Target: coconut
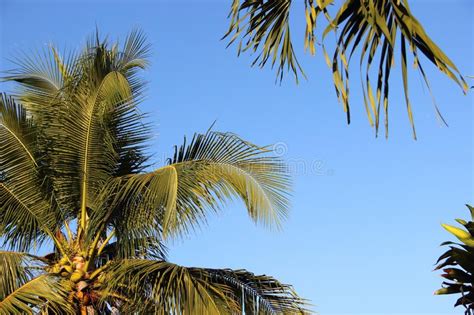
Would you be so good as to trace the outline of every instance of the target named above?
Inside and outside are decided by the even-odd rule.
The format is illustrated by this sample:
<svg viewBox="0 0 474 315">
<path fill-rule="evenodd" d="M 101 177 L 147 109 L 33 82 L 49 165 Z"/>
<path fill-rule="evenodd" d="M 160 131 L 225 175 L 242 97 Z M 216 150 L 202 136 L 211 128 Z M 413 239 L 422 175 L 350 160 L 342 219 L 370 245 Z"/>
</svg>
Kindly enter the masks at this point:
<svg viewBox="0 0 474 315">
<path fill-rule="evenodd" d="M 81 256 L 76 256 L 73 258 L 73 262 L 79 263 L 83 263 L 84 262 L 84 258 Z"/>
<path fill-rule="evenodd" d="M 61 271 L 64 271 L 68 273 L 72 273 L 73 271 L 73 270 L 72 266 L 68 265 L 64 266 L 62 266 L 61 269 Z"/>
<path fill-rule="evenodd" d="M 75 269 L 77 270 L 81 270 L 84 269 L 85 263 L 81 262 L 77 262 L 79 263 L 76 263 Z"/>
<path fill-rule="evenodd" d="M 60 259 L 59 264 L 61 265 L 65 265 L 69 263 L 69 261 L 68 257 L 64 256 Z"/>
<path fill-rule="evenodd" d="M 71 275 L 70 280 L 75 283 L 81 280 L 83 276 L 85 273 L 84 271 L 80 270 L 75 270 Z"/>
<path fill-rule="evenodd" d="M 79 281 L 76 285 L 76 287 L 78 291 L 82 291 L 86 288 L 88 287 L 88 283 L 87 282 L 82 280 L 83 281 Z"/>
</svg>

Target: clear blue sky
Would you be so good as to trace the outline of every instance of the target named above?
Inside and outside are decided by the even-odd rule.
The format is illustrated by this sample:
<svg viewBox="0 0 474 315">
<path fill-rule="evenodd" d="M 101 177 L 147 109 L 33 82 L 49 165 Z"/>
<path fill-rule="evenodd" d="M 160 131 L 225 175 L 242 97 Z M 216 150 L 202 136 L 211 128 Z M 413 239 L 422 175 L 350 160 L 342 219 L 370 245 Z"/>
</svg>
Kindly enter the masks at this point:
<svg viewBox="0 0 474 315">
<path fill-rule="evenodd" d="M 205 130 L 217 119 L 216 129 L 234 132 L 258 144 L 281 143 L 286 150 L 284 156 L 292 168 L 294 181 L 291 216 L 281 233 L 255 226 L 248 218 L 241 203 L 232 204 L 222 215 L 210 218 L 208 227 L 182 242 L 171 244 L 171 260 L 184 265 L 241 268 L 272 275 L 294 286 L 302 296 L 311 300 L 320 314 L 459 314 L 463 310 L 451 308 L 455 297 L 438 297 L 431 295 L 442 281 L 438 273 L 432 272 L 434 261 L 444 250 L 437 245 L 450 237 L 440 227 L 440 222 L 451 222 L 458 217 L 468 217 L 464 203 L 473 202 L 473 96 L 463 96 L 459 89 L 425 62 L 425 68 L 430 75 L 437 100 L 450 126 L 442 127 L 437 123 L 428 93 L 422 88 L 418 74 L 412 72 L 410 87 L 419 140 L 415 142 L 411 137 L 399 77 L 392 79 L 390 139 L 376 138 L 369 126 L 358 93 L 353 94 L 353 123 L 347 127 L 344 114 L 334 95 L 330 74 L 320 54 L 314 58 L 301 53 L 304 31 L 300 22 L 303 12 L 296 6 L 292 17 L 295 25 L 293 34 L 302 63 L 310 78 L 297 87 L 289 76 L 282 86 L 274 85 L 274 72 L 251 69 L 249 56 L 237 58 L 234 49 L 225 49 L 225 43 L 218 40 L 227 28 L 226 18 L 231 1 L 16 1 L 0 0 L 0 70 L 12 69 L 12 64 L 6 59 L 14 57 L 17 52 L 37 49 L 51 42 L 60 47 L 79 48 L 96 25 L 113 39 L 121 38 L 134 27 L 143 28 L 153 46 L 152 65 L 146 75 L 150 82 L 144 110 L 150 112 L 157 136 L 152 146 L 158 163 L 172 154 L 172 145 L 182 143 L 182 136 Z M 474 74 L 473 60 L 474 6 L 473 0 L 411 0 L 412 9 L 432 36 L 457 64 L 464 74 Z"/>
</svg>

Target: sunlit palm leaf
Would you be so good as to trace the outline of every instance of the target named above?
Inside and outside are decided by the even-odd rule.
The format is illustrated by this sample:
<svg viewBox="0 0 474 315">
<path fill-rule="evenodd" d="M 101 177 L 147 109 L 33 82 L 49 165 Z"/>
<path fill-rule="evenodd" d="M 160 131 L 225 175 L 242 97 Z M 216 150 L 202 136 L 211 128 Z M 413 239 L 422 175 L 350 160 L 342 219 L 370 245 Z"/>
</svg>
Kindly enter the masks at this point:
<svg viewBox="0 0 474 315">
<path fill-rule="evenodd" d="M 271 277 L 265 276 L 258 276 L 243 270 L 234 271 L 229 269 L 209 269 L 180 266 L 163 261 L 139 260 L 126 260 L 122 264 L 114 266 L 108 273 L 107 289 L 111 292 L 129 292 L 125 295 L 130 297 L 130 302 L 134 309 L 140 305 L 148 310 L 153 309 L 154 314 L 224 314 L 243 313 L 243 309 L 247 314 L 307 314 L 304 301 L 296 295 L 290 286 L 282 284 Z"/>
<path fill-rule="evenodd" d="M 27 253 L 19 252 L 12 252 L 0 251 L 0 300 L 2 300 L 8 295 L 22 285 L 28 281 L 32 277 L 32 273 L 25 267 L 25 261 L 29 260 L 29 257 Z"/>
<path fill-rule="evenodd" d="M 255 275 L 245 270 L 215 269 L 206 269 L 206 273 L 210 276 L 212 283 L 220 283 L 229 286 L 232 290 L 232 298 L 238 301 L 240 305 L 244 308 L 246 314 L 307 314 L 308 310 L 305 308 L 306 302 L 297 295 L 291 286 L 281 283 L 272 277 L 264 275 Z"/>
<path fill-rule="evenodd" d="M 44 180 L 39 178 L 38 162 L 36 158 L 35 145 L 35 128 L 22 106 L 18 105 L 10 98 L 3 95 L 0 101 L 0 148 L 1 152 L 0 159 L 1 170 L 0 179 L 0 198 L 1 202 L 0 221 L 0 234 L 10 247 L 17 248 L 23 251 L 27 250 L 37 242 L 41 242 L 46 235 L 51 235 L 57 223 L 56 219 L 60 215 L 52 202 L 45 199 L 45 192 L 41 185 Z"/>
<path fill-rule="evenodd" d="M 75 314 L 67 300 L 67 291 L 63 284 L 59 282 L 57 278 L 47 275 L 42 275 L 27 282 L 8 295 L 0 301 L 0 314 L 4 315 L 11 314 L 31 314 L 36 313 L 42 308 L 47 305 L 52 312 L 56 314 Z"/>
<path fill-rule="evenodd" d="M 361 79 L 365 107 L 370 124 L 374 126 L 377 136 L 381 117 L 384 117 L 385 133 L 388 137 L 389 91 L 389 80 L 392 68 L 395 62 L 396 51 L 400 50 L 401 60 L 402 76 L 408 115 L 413 131 L 413 135 L 416 139 L 412 109 L 408 94 L 407 43 L 413 56 L 413 63 L 418 70 L 431 93 L 430 83 L 420 63 L 420 52 L 435 66 L 466 91 L 467 85 L 456 66 L 431 39 L 409 9 L 408 0 L 347 0 L 343 1 L 325 0 L 305 0 L 305 17 L 306 21 L 305 48 L 310 50 L 311 54 L 315 53 L 316 36 L 314 31 L 323 14 L 328 23 L 322 35 L 323 42 L 328 33 L 336 34 L 336 44 L 331 58 L 323 48 L 325 57 L 333 73 L 333 79 L 337 96 L 347 115 L 347 121 L 350 122 L 349 66 L 353 53 L 358 51 L 360 57 Z M 240 39 L 238 51 L 244 51 L 251 47 L 258 53 L 257 61 L 262 68 L 268 62 L 268 56 L 272 55 L 272 65 L 279 60 L 278 76 L 282 79 L 282 72 L 286 66 L 297 76 L 300 69 L 293 65 L 298 65 L 289 36 L 289 26 L 288 17 L 292 0 L 234 0 L 231 10 L 231 18 L 230 28 L 225 37 L 230 38 L 230 44 Z M 371 80 L 371 65 L 378 60 L 377 80 Z M 330 6 L 340 3 L 334 18 L 330 13 Z M 443 120 L 437 108 L 433 98 L 437 115 Z M 397 36 L 400 36 L 400 48 L 397 47 Z M 375 81 L 375 90 L 371 81 Z M 248 41 L 242 47 L 244 40 Z"/>
<path fill-rule="evenodd" d="M 124 260 L 109 271 L 106 283 L 108 292 L 123 292 L 129 299 L 129 305 L 123 305 L 124 308 L 129 307 L 136 311 L 144 308 L 148 310 L 153 309 L 155 314 L 224 314 L 218 307 L 222 303 L 234 310 L 238 309 L 238 305 L 233 301 L 226 298 L 227 290 L 226 286 L 212 284 L 206 277 L 204 270 L 183 267 L 163 261 L 141 260 Z"/>
<path fill-rule="evenodd" d="M 204 220 L 208 210 L 218 211 L 223 203 L 235 197 L 243 200 L 251 217 L 257 222 L 278 226 L 287 214 L 288 204 L 287 193 L 289 185 L 289 178 L 281 161 L 266 154 L 269 150 L 246 142 L 235 135 L 226 133 L 208 132 L 207 134 L 196 134 L 189 145 L 185 143 L 176 149 L 174 157 L 169 160 L 169 165 L 150 173 L 123 177 L 113 183 L 112 190 L 117 190 L 116 199 L 121 202 L 126 199 L 127 203 L 114 216 L 127 219 L 134 210 L 136 217 L 135 221 L 148 216 L 149 223 L 155 220 L 161 222 L 165 232 L 181 232 L 197 226 Z M 150 209 L 155 209 L 155 215 L 150 216 Z"/>
</svg>

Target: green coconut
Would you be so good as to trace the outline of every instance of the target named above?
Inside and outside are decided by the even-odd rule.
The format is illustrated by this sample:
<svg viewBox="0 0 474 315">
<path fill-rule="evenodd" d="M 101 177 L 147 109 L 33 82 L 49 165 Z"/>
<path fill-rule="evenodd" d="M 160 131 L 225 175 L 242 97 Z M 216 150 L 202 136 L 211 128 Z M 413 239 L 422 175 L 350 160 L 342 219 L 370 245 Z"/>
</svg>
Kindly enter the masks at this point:
<svg viewBox="0 0 474 315">
<path fill-rule="evenodd" d="M 60 259 L 59 264 L 61 265 L 65 265 L 69 263 L 69 261 L 68 257 L 64 256 Z"/>
<path fill-rule="evenodd" d="M 66 272 L 68 273 L 72 273 L 73 271 L 73 270 L 72 266 L 68 265 L 64 266 L 61 268 L 61 270 Z"/>
<path fill-rule="evenodd" d="M 75 283 L 81 280 L 85 273 L 84 271 L 80 270 L 75 270 L 71 275 L 70 280 Z"/>
</svg>

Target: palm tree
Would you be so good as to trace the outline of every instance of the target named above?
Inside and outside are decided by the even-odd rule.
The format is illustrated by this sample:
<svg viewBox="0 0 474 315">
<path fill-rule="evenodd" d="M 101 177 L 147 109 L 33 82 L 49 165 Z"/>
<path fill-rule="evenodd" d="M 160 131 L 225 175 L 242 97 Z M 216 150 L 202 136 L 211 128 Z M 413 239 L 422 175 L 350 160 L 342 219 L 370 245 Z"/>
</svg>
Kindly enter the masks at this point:
<svg viewBox="0 0 474 315">
<path fill-rule="evenodd" d="M 321 36 L 323 52 L 326 62 L 332 71 L 334 85 L 338 99 L 342 104 L 347 117 L 347 122 L 350 123 L 350 96 L 349 92 L 350 74 L 349 68 L 352 56 L 357 56 L 360 67 L 360 78 L 363 94 L 363 101 L 370 125 L 374 127 L 377 136 L 380 123 L 380 117 L 384 117 L 385 135 L 388 136 L 389 93 L 389 80 L 398 48 L 401 58 L 400 64 L 408 116 L 412 127 L 413 136 L 416 140 L 413 115 L 408 91 L 409 86 L 407 65 L 409 61 L 407 50 L 411 52 L 413 65 L 418 69 L 432 97 L 430 83 L 420 62 L 420 55 L 423 55 L 442 72 L 460 86 L 465 94 L 468 87 L 456 66 L 428 35 L 411 11 L 407 0 L 304 0 L 305 11 L 301 18 L 306 20 L 305 41 L 305 50 L 309 50 L 313 56 L 316 52 L 317 38 L 315 34 L 316 27 L 326 20 L 327 24 Z M 292 71 L 298 81 L 298 74 L 305 75 L 296 57 L 291 37 L 289 16 L 292 0 L 233 0 L 230 14 L 231 20 L 229 29 L 224 38 L 229 38 L 229 45 L 238 41 L 238 52 L 251 51 L 257 55 L 252 65 L 264 67 L 267 63 L 277 67 L 277 78 L 282 79 L 285 70 Z M 335 33 L 336 42 L 329 55 L 324 46 L 326 35 Z M 433 98 L 436 112 L 439 118 L 444 121 Z M 373 63 L 377 67 L 376 71 L 371 70 Z"/>
<path fill-rule="evenodd" d="M 443 287 L 435 292 L 436 295 L 453 294 L 461 295 L 456 301 L 455 306 L 463 306 L 465 309 L 465 315 L 470 315 L 474 314 L 474 208 L 468 205 L 467 206 L 471 214 L 471 221 L 467 221 L 460 219 L 455 220 L 465 228 L 463 229 L 446 224 L 442 224 L 444 228 L 460 240 L 462 244 L 449 241 L 442 244 L 442 245 L 451 247 L 444 254 L 440 256 L 437 262 L 436 270 L 442 269 L 445 273 L 441 275 L 448 281 L 443 282 Z"/>
<path fill-rule="evenodd" d="M 166 165 L 151 171 L 147 147 L 150 131 L 137 107 L 143 99 L 144 84 L 139 70 L 146 68 L 149 48 L 142 33 L 134 31 L 127 37 L 123 47 L 100 40 L 98 36 L 90 39 L 82 52 L 61 58 L 54 48 L 36 56 L 20 59 L 18 70 L 10 72 L 5 79 L 16 82 L 18 88 L 13 97 L 3 95 L 0 102 L 0 234 L 5 250 L 0 251 L 0 314 L 39 313 L 43 314 L 94 313 L 220 314 L 247 313 L 270 314 L 305 313 L 305 301 L 296 295 L 291 286 L 283 284 L 271 277 L 240 270 L 183 267 L 167 261 L 165 239 L 180 237 L 201 226 L 209 212 L 217 212 L 226 201 L 235 197 L 243 199 L 252 220 L 277 227 L 287 214 L 289 177 L 282 162 L 269 155 L 268 150 L 245 141 L 233 134 L 210 131 L 195 135 L 190 142 L 178 146 Z M 33 254 L 34 249 L 49 243 L 54 245 L 51 253 L 41 257 Z"/>
</svg>

